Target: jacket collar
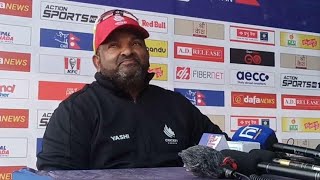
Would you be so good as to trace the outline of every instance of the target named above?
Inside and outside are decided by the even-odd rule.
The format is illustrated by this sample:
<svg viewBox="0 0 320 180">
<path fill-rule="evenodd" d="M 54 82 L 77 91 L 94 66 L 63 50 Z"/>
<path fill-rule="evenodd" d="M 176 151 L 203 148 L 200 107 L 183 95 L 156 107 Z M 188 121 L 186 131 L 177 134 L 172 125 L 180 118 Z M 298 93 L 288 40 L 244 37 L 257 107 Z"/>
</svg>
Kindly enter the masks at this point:
<svg viewBox="0 0 320 180">
<path fill-rule="evenodd" d="M 119 95 L 125 96 L 129 96 L 128 94 L 119 88 L 111 81 L 103 76 L 101 72 L 96 72 L 94 77 L 95 77 L 97 83 L 103 87 Z M 149 83 L 155 74 L 156 73 L 148 73 L 145 80 L 145 87 L 144 89 L 148 87 L 149 85 Z"/>
</svg>

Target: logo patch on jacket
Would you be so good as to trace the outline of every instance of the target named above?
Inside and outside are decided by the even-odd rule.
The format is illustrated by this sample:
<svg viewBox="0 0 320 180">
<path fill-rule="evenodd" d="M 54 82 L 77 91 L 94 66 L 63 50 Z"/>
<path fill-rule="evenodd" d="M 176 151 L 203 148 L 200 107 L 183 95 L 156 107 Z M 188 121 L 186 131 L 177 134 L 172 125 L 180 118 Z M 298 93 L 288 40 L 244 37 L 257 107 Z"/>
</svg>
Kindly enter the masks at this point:
<svg viewBox="0 0 320 180">
<path fill-rule="evenodd" d="M 171 139 L 165 139 L 165 142 L 168 144 L 176 144 L 178 143 L 178 139 L 175 139 L 175 134 L 173 130 L 165 124 L 163 131 L 165 135 L 169 137 Z"/>
<path fill-rule="evenodd" d="M 110 137 L 113 141 L 117 141 L 122 140 L 130 139 L 130 138 L 129 134 L 124 134 L 120 135 L 110 136 Z"/>
</svg>

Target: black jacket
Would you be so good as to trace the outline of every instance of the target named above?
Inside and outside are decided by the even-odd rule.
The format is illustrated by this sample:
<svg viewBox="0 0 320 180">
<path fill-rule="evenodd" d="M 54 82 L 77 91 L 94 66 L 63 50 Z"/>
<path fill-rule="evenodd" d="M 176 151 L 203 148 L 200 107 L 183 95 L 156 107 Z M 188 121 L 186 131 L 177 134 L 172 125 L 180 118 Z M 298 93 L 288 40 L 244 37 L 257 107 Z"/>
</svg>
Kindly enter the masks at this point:
<svg viewBox="0 0 320 180">
<path fill-rule="evenodd" d="M 37 156 L 37 166 L 39 170 L 70 169 L 93 169 L 116 168 L 151 167 L 170 166 L 183 166 L 182 162 L 177 153 L 191 146 L 198 144 L 203 132 L 217 133 L 223 133 L 218 126 L 214 124 L 182 95 L 153 85 L 148 85 L 141 93 L 135 103 L 129 95 L 116 88 L 108 80 L 104 79 L 100 73 L 95 74 L 96 81 L 86 86 L 81 90 L 75 93 L 65 100 L 61 102 L 58 108 L 54 112 L 44 134 L 42 151 Z"/>
</svg>

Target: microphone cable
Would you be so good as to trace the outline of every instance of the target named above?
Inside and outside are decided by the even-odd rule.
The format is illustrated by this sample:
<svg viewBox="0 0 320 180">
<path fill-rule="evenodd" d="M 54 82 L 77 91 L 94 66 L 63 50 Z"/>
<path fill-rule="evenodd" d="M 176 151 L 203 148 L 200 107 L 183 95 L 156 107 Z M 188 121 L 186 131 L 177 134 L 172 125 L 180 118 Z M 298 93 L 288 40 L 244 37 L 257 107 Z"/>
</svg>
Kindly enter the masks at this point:
<svg viewBox="0 0 320 180">
<path fill-rule="evenodd" d="M 255 174 L 251 174 L 253 175 L 250 175 L 250 180 L 275 180 L 267 177 L 262 177 Z"/>
</svg>

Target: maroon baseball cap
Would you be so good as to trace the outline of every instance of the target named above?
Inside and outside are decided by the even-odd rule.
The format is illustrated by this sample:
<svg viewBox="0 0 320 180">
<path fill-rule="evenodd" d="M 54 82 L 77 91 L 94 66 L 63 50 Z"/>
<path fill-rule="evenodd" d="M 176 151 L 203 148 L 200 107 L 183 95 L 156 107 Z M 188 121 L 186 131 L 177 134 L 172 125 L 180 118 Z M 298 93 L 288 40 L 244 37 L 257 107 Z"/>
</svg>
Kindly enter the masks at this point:
<svg viewBox="0 0 320 180">
<path fill-rule="evenodd" d="M 100 46 L 110 34 L 116 30 L 124 28 L 125 29 L 131 29 L 135 30 L 135 32 L 140 34 L 143 39 L 150 37 L 148 31 L 139 25 L 138 18 L 137 18 L 131 13 L 127 11 L 121 10 L 112 10 L 104 13 L 98 18 L 95 24 L 94 31 L 93 49 L 95 53 L 97 49 Z"/>
</svg>

